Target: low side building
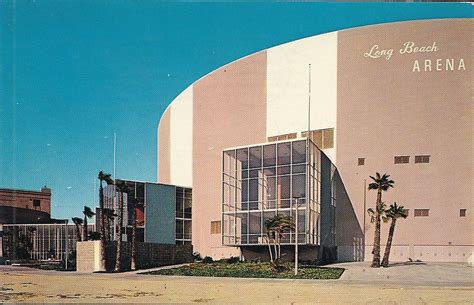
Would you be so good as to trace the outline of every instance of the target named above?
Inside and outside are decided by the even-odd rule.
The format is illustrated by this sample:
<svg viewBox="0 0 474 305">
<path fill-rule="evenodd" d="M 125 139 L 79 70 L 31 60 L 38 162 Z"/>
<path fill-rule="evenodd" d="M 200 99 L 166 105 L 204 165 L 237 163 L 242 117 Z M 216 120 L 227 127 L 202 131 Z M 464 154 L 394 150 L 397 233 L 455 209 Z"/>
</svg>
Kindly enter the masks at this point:
<svg viewBox="0 0 474 305">
<path fill-rule="evenodd" d="M 53 224 L 8 224 L 0 225 L 0 231 L 3 235 L 1 242 L 2 256 L 7 259 L 21 259 L 44 260 L 64 260 L 67 253 L 73 253 L 76 249 L 76 243 L 78 234 L 76 225 L 64 223 L 55 223 Z M 88 225 L 88 232 L 95 231 L 95 225 Z"/>
<path fill-rule="evenodd" d="M 134 212 L 136 216 L 137 228 L 137 241 L 142 242 L 165 244 L 191 244 L 192 229 L 192 189 L 173 185 L 145 182 L 121 179 L 119 181 L 124 181 L 128 187 L 128 192 L 123 194 L 124 216 L 124 224 L 123 241 L 131 240 L 131 236 Z M 116 215 L 118 212 L 118 205 L 121 198 L 121 194 L 115 191 L 113 185 L 105 187 L 104 194 L 104 205 L 106 208 L 113 209 Z M 106 232 L 116 232 L 113 228 L 117 226 L 117 216 L 111 221 L 106 224 Z M 96 224 L 100 229 L 100 210 L 96 218 Z M 115 236 L 110 236 L 110 239 L 115 239 Z"/>
<path fill-rule="evenodd" d="M 0 224 L 22 224 L 45 223 L 50 223 L 51 205 L 51 190 L 45 186 L 39 192 L 37 191 L 13 189 L 0 189 Z"/>
</svg>

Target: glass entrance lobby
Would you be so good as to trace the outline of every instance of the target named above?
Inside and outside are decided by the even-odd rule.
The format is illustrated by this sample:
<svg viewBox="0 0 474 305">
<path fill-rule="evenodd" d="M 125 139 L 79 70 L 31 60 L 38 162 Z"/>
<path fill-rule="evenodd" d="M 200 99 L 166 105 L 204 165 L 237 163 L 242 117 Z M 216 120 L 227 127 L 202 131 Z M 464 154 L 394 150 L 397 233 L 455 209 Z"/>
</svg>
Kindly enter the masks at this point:
<svg viewBox="0 0 474 305">
<path fill-rule="evenodd" d="M 281 241 L 281 245 L 290 245 L 295 243 L 296 235 L 300 245 L 320 245 L 321 167 L 321 152 L 311 140 L 306 139 L 278 142 L 252 146 L 226 149 L 223 153 L 222 198 L 222 241 L 224 245 L 233 246 L 246 246 L 266 244 L 266 237 L 265 221 L 277 215 L 288 215 L 298 222 L 297 234 L 293 231 L 284 233 Z"/>
</svg>

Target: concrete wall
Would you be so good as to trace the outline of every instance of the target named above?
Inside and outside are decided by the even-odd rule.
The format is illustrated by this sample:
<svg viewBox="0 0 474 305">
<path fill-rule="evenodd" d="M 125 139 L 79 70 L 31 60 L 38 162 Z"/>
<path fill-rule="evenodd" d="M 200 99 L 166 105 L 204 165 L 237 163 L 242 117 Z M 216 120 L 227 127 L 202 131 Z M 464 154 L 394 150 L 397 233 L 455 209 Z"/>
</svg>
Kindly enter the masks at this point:
<svg viewBox="0 0 474 305">
<path fill-rule="evenodd" d="M 157 169 L 158 177 L 158 182 L 171 184 L 171 175 L 170 171 L 171 155 L 170 122 L 171 107 L 168 107 L 161 117 L 158 128 L 157 132 L 158 140 L 158 148 L 157 152 L 158 164 L 158 171 Z"/>
<path fill-rule="evenodd" d="M 217 70 L 197 82 L 194 86 L 193 99 L 193 206 L 192 243 L 202 256 L 211 256 L 215 258 L 238 256 L 240 251 L 236 248 L 222 246 L 220 234 L 211 235 L 211 221 L 221 221 L 221 214 L 222 152 L 225 148 L 253 143 L 260 143 L 266 141 L 266 66 L 267 60 L 265 52 L 260 52 Z"/>
<path fill-rule="evenodd" d="M 338 40 L 337 166 L 360 227 L 365 231 L 366 253 L 365 259 L 371 259 L 374 226 L 368 217 L 364 218 L 367 208 L 374 207 L 377 192 L 365 190 L 370 181 L 369 175 L 388 173 L 395 182 L 395 187 L 382 195 L 386 204 L 395 201 L 409 210 L 409 217 L 398 221 L 393 242 L 395 246 L 402 249 L 396 257 L 438 261 L 467 260 L 474 246 L 472 198 L 473 177 L 472 98 L 472 46 L 472 20 L 462 19 L 403 22 L 357 28 L 339 32 Z M 436 44 L 437 52 L 399 54 L 405 42 L 414 42 L 418 47 Z M 394 53 L 390 59 L 365 56 L 376 44 L 379 50 L 392 48 Z M 339 243 L 340 248 L 351 249 L 356 241 L 348 234 Z M 415 155 L 430 155 L 430 163 L 414 164 Z M 409 164 L 394 164 L 394 156 L 410 156 Z M 429 217 L 414 217 L 414 209 L 430 209 Z M 454 71 L 445 70 L 445 59 L 452 59 L 456 62 Z M 382 224 L 382 243 L 386 242 L 389 225 Z M 431 60 L 433 71 L 425 71 L 424 60 Z M 416 59 L 422 64 L 420 73 L 413 69 Z M 464 60 L 466 70 L 458 70 L 460 58 Z M 459 217 L 462 208 L 467 209 L 467 217 Z M 442 61 L 441 70 L 435 69 L 438 58 Z M 365 165 L 358 166 L 358 158 L 365 158 Z"/>
<path fill-rule="evenodd" d="M 169 185 L 160 185 L 147 183 L 145 191 L 146 200 L 145 213 L 145 241 L 150 243 L 171 244 L 175 244 L 176 200 L 176 187 Z"/>
<path fill-rule="evenodd" d="M 87 241 L 85 242 L 76 242 L 76 272 L 95 272 L 100 271 L 100 241 Z"/>
</svg>

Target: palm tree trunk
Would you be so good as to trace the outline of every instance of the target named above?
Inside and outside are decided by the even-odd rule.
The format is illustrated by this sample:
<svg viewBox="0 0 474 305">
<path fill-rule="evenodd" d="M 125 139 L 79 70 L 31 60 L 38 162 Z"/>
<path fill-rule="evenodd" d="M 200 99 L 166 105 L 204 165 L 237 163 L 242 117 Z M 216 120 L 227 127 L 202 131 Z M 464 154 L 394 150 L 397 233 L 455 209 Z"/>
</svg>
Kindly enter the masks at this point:
<svg viewBox="0 0 474 305">
<path fill-rule="evenodd" d="M 281 237 L 279 234 L 278 239 L 278 257 L 281 258 Z"/>
<path fill-rule="evenodd" d="M 382 264 L 383 267 L 387 267 L 389 263 L 389 257 L 391 249 L 391 246 L 395 228 L 396 222 L 396 218 L 392 218 L 392 221 L 389 229 L 389 233 L 387 243 L 385 250 L 383 259 L 381 264 Z"/>
<path fill-rule="evenodd" d="M 80 232 L 82 231 L 79 225 L 79 224 L 76 223 L 75 226 L 76 224 L 76 231 L 77 241 L 80 241 L 78 242 L 82 241 L 82 236 Z"/>
<path fill-rule="evenodd" d="M 105 234 L 107 234 L 106 237 L 107 235 L 106 241 L 111 241 L 111 235 L 110 224 L 110 220 L 109 216 L 106 216 L 105 220 L 106 224 L 105 223 L 107 233 Z"/>
<path fill-rule="evenodd" d="M 88 240 L 87 233 L 88 235 L 87 228 L 87 217 L 85 214 L 83 222 L 82 235 L 82 239 L 83 241 L 87 241 Z"/>
<path fill-rule="evenodd" d="M 118 234 L 116 246 L 116 258 L 115 271 L 120 271 L 121 269 L 122 248 L 121 246 L 122 242 L 122 237 L 123 217 L 123 192 L 121 192 L 120 195 L 119 205 L 118 226 Z"/>
<path fill-rule="evenodd" d="M 270 258 L 270 262 L 274 263 L 273 262 L 273 256 L 270 243 L 270 237 L 268 233 L 267 234 L 267 242 Z"/>
<path fill-rule="evenodd" d="M 136 270 L 136 261 L 137 257 L 136 250 L 136 200 L 135 198 L 133 201 L 133 209 L 132 216 L 133 214 L 132 225 L 132 236 L 131 255 L 131 270 Z"/>
<path fill-rule="evenodd" d="M 106 260 L 105 262 L 106 256 L 105 250 L 106 244 L 105 225 L 104 204 L 104 197 L 103 190 L 102 181 L 100 181 L 99 196 L 99 202 L 100 218 L 99 222 L 100 228 L 100 263 L 99 270 L 101 271 L 105 271 L 106 267 Z"/>
<path fill-rule="evenodd" d="M 381 227 L 380 216 L 379 212 L 381 203 L 382 191 L 379 187 L 379 189 L 377 195 L 375 214 L 375 230 L 374 239 L 373 252 L 373 260 L 371 266 L 372 267 L 380 267 L 380 243 Z"/>
<path fill-rule="evenodd" d="M 275 256 L 275 260 L 278 260 L 279 259 L 278 250 L 278 239 L 277 241 L 278 236 L 276 232 L 275 231 L 274 241 L 273 239 L 274 248 Z"/>
<path fill-rule="evenodd" d="M 17 227 L 13 227 L 12 234 L 12 257 L 13 259 L 17 259 L 18 255 L 18 229 Z"/>
</svg>

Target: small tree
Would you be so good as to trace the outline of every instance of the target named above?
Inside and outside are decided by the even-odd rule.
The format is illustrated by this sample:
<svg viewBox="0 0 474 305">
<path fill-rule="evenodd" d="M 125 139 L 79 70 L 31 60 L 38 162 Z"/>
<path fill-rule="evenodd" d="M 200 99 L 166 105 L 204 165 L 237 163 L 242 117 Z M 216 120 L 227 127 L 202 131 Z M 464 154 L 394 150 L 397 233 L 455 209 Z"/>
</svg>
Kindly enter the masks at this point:
<svg viewBox="0 0 474 305">
<path fill-rule="evenodd" d="M 387 242 L 382 263 L 381 263 L 383 267 L 387 267 L 389 263 L 389 259 L 391 248 L 393 238 L 397 219 L 400 218 L 407 218 L 408 216 L 404 208 L 404 206 L 398 206 L 395 201 L 385 212 L 386 218 L 391 220 Z"/>
<path fill-rule="evenodd" d="M 82 235 L 82 239 L 83 241 L 87 241 L 88 239 L 88 218 L 92 218 L 95 214 L 91 209 L 90 207 L 86 206 L 84 206 L 83 215 L 84 213 L 83 228 Z"/>
<path fill-rule="evenodd" d="M 382 203 L 382 192 L 387 190 L 393 187 L 394 181 L 389 179 L 390 175 L 385 174 L 381 176 L 378 172 L 377 172 L 375 177 L 371 176 L 369 177 L 374 181 L 368 185 L 368 190 L 377 190 L 376 208 L 374 213 L 375 229 L 374 237 L 373 254 L 373 259 L 371 267 L 380 267 L 380 243 L 381 223 L 380 206 Z"/>
<path fill-rule="evenodd" d="M 271 247 L 271 241 L 274 240 L 275 236 L 275 230 L 274 232 L 275 223 L 275 219 L 273 218 L 272 218 L 265 220 L 266 238 L 267 243 L 269 252 L 270 260 L 271 264 L 272 263 L 274 262 L 273 257 L 273 255 Z"/>
<path fill-rule="evenodd" d="M 281 259 L 281 239 L 284 232 L 289 232 L 290 230 L 294 230 L 295 226 L 293 219 L 287 215 L 283 215 L 279 214 L 265 221 L 266 234 L 268 247 L 269 249 L 270 259 L 272 263 L 274 262 L 271 248 L 270 243 L 273 239 L 274 253 L 275 260 Z"/>
</svg>

